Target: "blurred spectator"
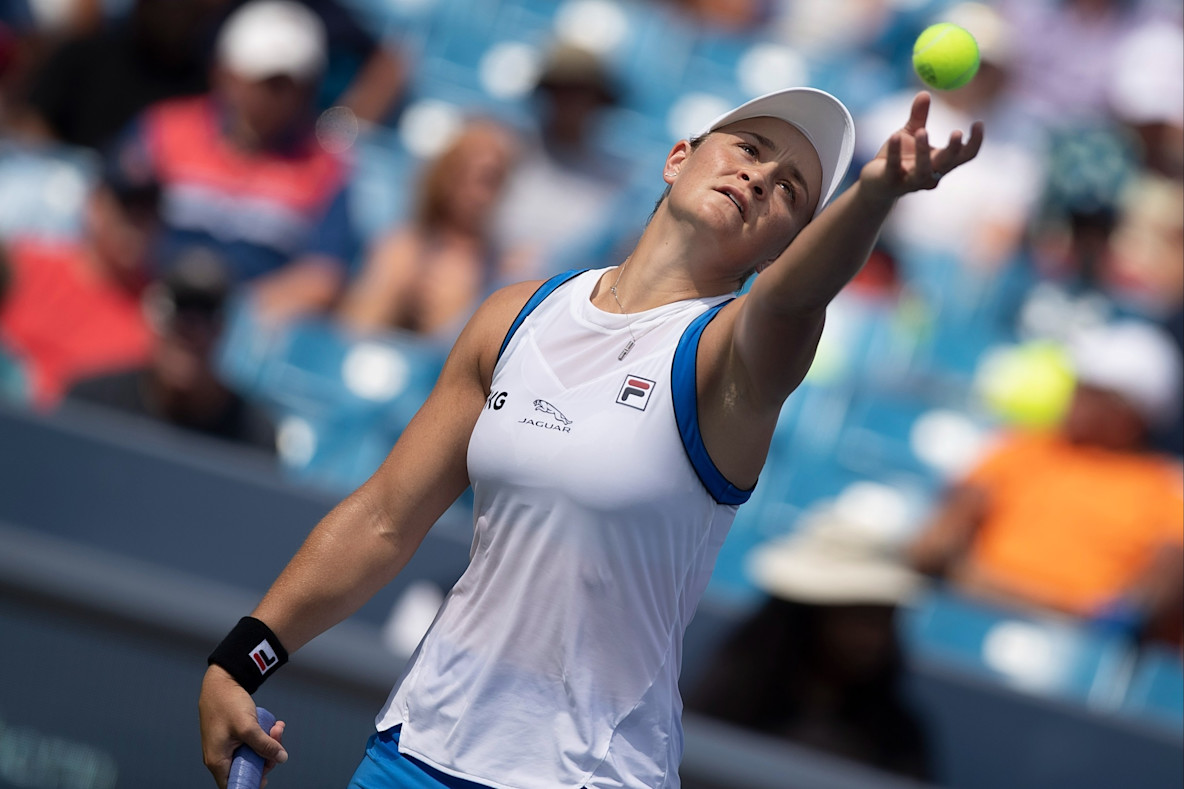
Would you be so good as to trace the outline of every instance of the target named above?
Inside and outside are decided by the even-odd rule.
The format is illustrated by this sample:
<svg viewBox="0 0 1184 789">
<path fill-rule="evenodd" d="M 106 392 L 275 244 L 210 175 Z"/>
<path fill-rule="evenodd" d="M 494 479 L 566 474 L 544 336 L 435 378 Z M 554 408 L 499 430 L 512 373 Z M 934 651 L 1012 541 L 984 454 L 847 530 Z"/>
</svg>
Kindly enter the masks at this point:
<svg viewBox="0 0 1184 789">
<path fill-rule="evenodd" d="M 77 241 L 12 240 L 9 249 L 12 269 L 10 291 L 0 310 L 0 341 L 24 364 L 30 376 L 33 402 L 42 408 L 54 405 L 71 382 L 85 375 L 135 364 L 148 357 L 152 337 L 142 312 L 140 298 L 147 276 L 149 246 L 158 226 L 159 188 L 153 180 L 132 181 L 113 171 L 93 190 L 87 202 L 83 237 Z"/>
<path fill-rule="evenodd" d="M 1006 437 L 950 492 L 910 551 L 915 568 L 945 578 L 959 589 L 995 603 L 1062 612 L 1138 638 L 1159 638 L 1179 643 L 1184 600 L 1184 481 L 1179 464 L 1145 451 L 1149 427 L 1177 417 L 1181 408 L 1181 356 L 1173 340 L 1147 323 L 1129 321 L 1084 330 L 1071 346 L 1077 384 L 1070 407 L 1057 432 L 1019 433 Z"/>
<path fill-rule="evenodd" d="M 127 16 L 91 33 L 67 41 L 55 51 L 32 78 L 29 102 L 40 124 L 42 134 L 70 144 L 99 148 L 107 143 L 143 109 L 162 99 L 205 92 L 208 86 L 205 56 L 197 33 L 210 15 L 207 0 L 136 0 Z"/>
<path fill-rule="evenodd" d="M 210 247 L 226 261 L 234 282 L 250 282 L 264 317 L 278 318 L 327 308 L 336 297 L 356 252 L 347 214 L 345 192 L 347 165 L 319 144 L 313 128 L 312 99 L 326 60 L 325 27 L 305 6 L 290 0 L 257 0 L 242 7 L 228 20 L 219 37 L 213 89 L 207 96 L 166 101 L 148 109 L 113 151 L 117 166 L 132 172 L 143 170 L 154 173 L 162 181 L 164 233 L 162 259 L 175 259 L 179 251 L 198 246 Z"/>
<path fill-rule="evenodd" d="M 416 332 L 450 342 L 499 277 L 505 257 L 490 235 L 490 222 L 517 153 L 507 130 L 489 120 L 470 123 L 423 171 L 417 194 L 418 203 L 413 221 L 379 240 L 344 299 L 339 313 L 343 324 L 364 332 L 395 328 Z"/>
<path fill-rule="evenodd" d="M 392 113 L 406 88 L 409 66 L 393 43 L 378 39 L 362 21 L 350 4 L 334 0 L 298 0 L 319 17 L 325 28 L 327 43 L 327 62 L 317 102 L 319 109 L 334 105 L 348 109 L 353 119 L 362 123 L 381 123 Z M 222 22 L 251 0 L 213 0 L 213 4 L 220 7 L 220 18 L 214 29 L 220 29 Z"/>
<path fill-rule="evenodd" d="M 696 23 L 706 29 L 729 33 L 741 33 L 754 32 L 771 19 L 775 3 L 771 0 L 669 0 L 670 4 L 693 19 Z"/>
<path fill-rule="evenodd" d="M 1031 261 L 1040 276 L 1063 282 L 1072 290 L 1106 293 L 1105 272 L 1112 252 L 1111 241 L 1120 216 L 1122 196 L 1139 174 L 1137 142 L 1126 128 L 1111 121 L 1058 130 L 1050 135 L 1047 156 L 1046 179 L 1041 200 L 1031 218 L 1029 238 Z"/>
<path fill-rule="evenodd" d="M 1184 300 L 1184 214 L 1184 181 L 1168 178 L 1147 172 L 1134 179 L 1120 199 L 1120 212 L 1112 237 L 1105 275 L 1107 289 L 1117 300 L 1132 310 L 1161 321 L 1178 312 Z"/>
<path fill-rule="evenodd" d="M 901 692 L 902 657 L 895 621 L 897 609 L 917 592 L 923 579 L 905 565 L 898 554 L 899 541 L 828 506 L 812 514 L 791 536 L 756 549 L 750 567 L 755 583 L 772 596 L 727 641 L 686 700 L 688 708 L 738 725 L 788 739 L 885 770 L 925 780 L 931 775 L 925 732 Z"/>
<path fill-rule="evenodd" d="M 525 248 L 517 268 L 507 275 L 512 279 L 541 277 L 576 264 L 567 255 L 605 233 L 627 182 L 630 169 L 625 162 L 596 146 L 596 135 L 605 110 L 616 103 L 616 88 L 599 56 L 574 44 L 558 43 L 549 54 L 536 88 L 539 117 L 538 129 L 523 140 L 521 156 L 496 215 L 495 234 L 502 248 Z"/>
<path fill-rule="evenodd" d="M 85 32 L 95 29 L 102 21 L 104 13 L 104 0 L 5 0 L 4 13 L 12 18 L 41 29 L 57 33 L 72 34 Z"/>
<path fill-rule="evenodd" d="M 1118 48 L 1114 70 L 1108 87 L 1110 103 L 1117 118 L 1135 130 L 1142 144 L 1142 161 L 1149 170 L 1171 178 L 1184 179 L 1184 27 L 1179 20 L 1173 21 L 1164 20 L 1144 25 L 1125 37 Z"/>
<path fill-rule="evenodd" d="M 164 278 L 152 284 L 145 292 L 144 303 L 155 339 L 151 355 L 144 365 L 79 381 L 69 390 L 69 399 L 89 402 L 126 412 L 160 420 L 196 431 L 275 452 L 275 430 L 269 418 L 222 384 L 214 368 L 214 353 L 222 327 L 224 304 L 231 288 L 223 265 L 210 250 L 197 249 L 183 255 Z"/>
<path fill-rule="evenodd" d="M 1150 4 L 1139 0 L 1003 0 L 998 5 L 1010 23 L 1014 38 L 1013 59 L 1017 97 L 1039 122 L 1049 128 L 1096 122 L 1111 116 L 1109 87 L 1119 47 L 1128 35 L 1153 16 Z"/>
<path fill-rule="evenodd" d="M 29 399 L 28 382 L 24 367 L 16 357 L 0 343 L 0 400 L 23 403 Z M 4 311 L 6 302 L 11 285 L 12 269 L 5 247 L 0 243 L 0 316 Z"/>
<path fill-rule="evenodd" d="M 1043 181 L 1042 163 L 1033 139 L 1037 134 L 1017 109 L 1008 92 L 1013 34 L 1003 17 L 991 7 L 980 3 L 960 3 L 939 14 L 941 19 L 969 29 L 979 44 L 981 59 L 980 72 L 964 87 L 951 91 L 933 91 L 927 125 L 931 139 L 947 139 L 954 129 L 967 129 L 974 120 L 983 120 L 990 132 L 978 156 L 983 165 L 954 172 L 942 184 L 942 192 L 918 193 L 898 205 L 885 228 L 885 240 L 905 253 L 912 251 L 952 254 L 972 269 L 993 272 L 1013 261 L 1022 245 L 1031 212 L 1040 198 Z M 919 82 L 876 103 L 860 121 L 861 159 L 868 160 L 877 152 L 870 147 L 894 132 L 920 86 Z"/>
<path fill-rule="evenodd" d="M 6 19 L 0 19 L 0 137 L 7 137 L 12 123 L 11 106 L 14 102 L 15 85 L 17 81 L 14 75 L 18 68 L 20 42 L 15 28 Z"/>
<path fill-rule="evenodd" d="M 882 0 L 795 0 L 792 2 L 774 4 L 774 19 L 771 28 L 776 38 L 819 61 L 852 60 L 874 50 L 876 41 L 885 35 L 893 26 L 897 14 L 907 13 L 909 6 Z M 913 38 L 917 34 L 910 30 L 908 37 Z"/>
<path fill-rule="evenodd" d="M 1184 254 L 1184 181 L 1146 171 L 1133 182 L 1121 199 L 1121 213 L 1113 235 L 1106 273 L 1107 290 L 1123 310 L 1143 316 L 1166 327 L 1178 345 L 1184 345 Z M 1153 430 L 1152 442 L 1155 447 L 1178 456 L 1184 455 L 1184 414 L 1179 414 L 1176 419 Z"/>
<path fill-rule="evenodd" d="M 129 123 L 139 112 L 159 100 L 209 91 L 212 41 L 227 19 L 249 0 L 135 0 L 128 14 L 90 33 L 66 40 L 33 76 L 29 102 L 34 111 L 40 133 L 68 143 L 100 148 Z M 317 106 L 340 105 L 349 109 L 351 122 L 380 122 L 396 103 L 405 83 L 405 67 L 394 49 L 383 45 L 355 21 L 352 14 L 334 0 L 300 0 L 323 21 L 326 31 L 326 74 L 320 85 Z"/>
</svg>

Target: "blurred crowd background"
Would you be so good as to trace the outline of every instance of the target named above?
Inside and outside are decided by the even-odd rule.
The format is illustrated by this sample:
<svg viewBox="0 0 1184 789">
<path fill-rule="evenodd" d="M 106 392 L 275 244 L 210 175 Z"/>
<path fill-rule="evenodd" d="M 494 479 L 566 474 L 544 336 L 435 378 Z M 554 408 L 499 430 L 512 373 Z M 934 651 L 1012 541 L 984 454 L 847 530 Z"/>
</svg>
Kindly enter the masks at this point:
<svg viewBox="0 0 1184 789">
<path fill-rule="evenodd" d="M 960 23 L 977 38 L 983 63 L 967 87 L 934 94 L 928 128 L 937 141 L 981 118 L 987 137 L 977 161 L 899 203 L 868 265 L 833 305 L 814 369 L 786 405 L 765 473 L 725 545 L 707 598 L 738 612 L 739 626 L 713 645 L 684 687 L 689 711 L 903 775 L 940 783 L 944 770 L 931 757 L 935 726 L 899 690 L 901 664 L 915 659 L 949 660 L 993 683 L 1079 707 L 1088 715 L 1136 718 L 1177 743 L 1184 734 L 1181 619 L 1184 614 L 1184 447 L 1181 348 L 1184 343 L 1184 10 L 1178 0 L 290 0 L 0 0 L 0 401 L 42 417 L 83 402 L 98 416 L 117 411 L 230 442 L 295 484 L 343 495 L 371 474 L 430 389 L 450 344 L 479 300 L 503 283 L 623 260 L 660 194 L 662 160 L 671 145 L 735 103 L 790 84 L 825 88 L 845 102 L 856 118 L 857 150 L 849 181 L 902 121 L 920 84 L 911 67 L 912 41 L 936 20 Z"/>
</svg>

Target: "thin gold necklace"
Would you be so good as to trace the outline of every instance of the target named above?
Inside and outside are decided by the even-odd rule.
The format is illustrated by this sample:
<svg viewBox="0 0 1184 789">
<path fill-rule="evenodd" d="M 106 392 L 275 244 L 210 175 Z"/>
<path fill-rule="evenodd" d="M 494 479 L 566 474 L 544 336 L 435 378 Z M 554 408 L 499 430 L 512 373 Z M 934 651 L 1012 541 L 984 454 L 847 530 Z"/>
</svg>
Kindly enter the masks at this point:
<svg viewBox="0 0 1184 789">
<path fill-rule="evenodd" d="M 622 276 L 626 266 L 632 257 L 630 256 L 621 264 L 614 282 L 610 288 L 610 292 L 621 313 L 626 319 L 626 324 L 630 337 L 629 341 L 618 356 L 618 361 L 623 360 L 628 353 L 632 350 L 636 342 L 636 337 L 633 331 L 631 317 L 625 310 L 619 298 L 617 291 L 617 287 Z"/>
</svg>

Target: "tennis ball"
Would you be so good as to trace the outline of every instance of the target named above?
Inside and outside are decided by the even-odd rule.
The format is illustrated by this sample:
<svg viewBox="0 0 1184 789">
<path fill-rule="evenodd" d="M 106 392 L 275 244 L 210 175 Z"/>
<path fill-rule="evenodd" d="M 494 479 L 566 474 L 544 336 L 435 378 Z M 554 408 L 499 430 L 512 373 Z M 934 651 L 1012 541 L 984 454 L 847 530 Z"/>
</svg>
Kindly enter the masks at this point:
<svg viewBox="0 0 1184 789">
<path fill-rule="evenodd" d="M 938 23 L 926 28 L 915 41 L 913 52 L 913 65 L 918 76 L 929 86 L 943 90 L 952 90 L 966 85 L 974 76 L 979 68 L 980 58 L 977 42 L 967 30 L 950 23 Z"/>
</svg>

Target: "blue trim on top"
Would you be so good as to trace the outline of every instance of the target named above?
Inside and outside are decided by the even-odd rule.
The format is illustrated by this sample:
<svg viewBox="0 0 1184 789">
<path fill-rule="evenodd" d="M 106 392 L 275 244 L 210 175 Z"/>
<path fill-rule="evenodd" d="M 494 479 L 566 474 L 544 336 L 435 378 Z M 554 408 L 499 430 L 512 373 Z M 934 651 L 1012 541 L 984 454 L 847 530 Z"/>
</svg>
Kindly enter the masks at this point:
<svg viewBox="0 0 1184 789">
<path fill-rule="evenodd" d="M 692 465 L 703 485 L 718 503 L 726 505 L 738 505 L 747 501 L 755 488 L 741 489 L 730 483 L 718 469 L 706 450 L 699 427 L 697 388 L 697 352 L 702 331 L 730 300 L 713 307 L 695 319 L 682 334 L 674 355 L 671 373 L 672 396 L 676 420 L 684 448 Z"/>
<path fill-rule="evenodd" d="M 508 330 L 496 357 L 499 361 L 513 336 L 531 312 L 535 309 L 552 293 L 559 287 L 588 269 L 565 271 L 546 280 L 534 293 L 522 308 Z"/>
</svg>

